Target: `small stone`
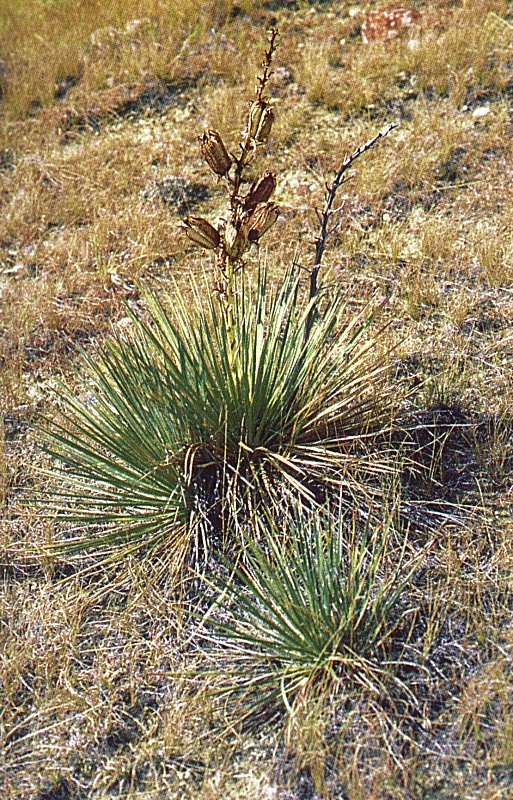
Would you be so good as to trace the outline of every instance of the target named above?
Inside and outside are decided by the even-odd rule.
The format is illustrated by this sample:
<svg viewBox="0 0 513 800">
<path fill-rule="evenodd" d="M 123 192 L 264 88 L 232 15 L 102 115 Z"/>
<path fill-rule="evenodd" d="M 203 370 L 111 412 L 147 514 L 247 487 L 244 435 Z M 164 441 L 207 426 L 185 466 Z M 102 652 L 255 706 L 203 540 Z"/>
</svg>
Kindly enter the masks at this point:
<svg viewBox="0 0 513 800">
<path fill-rule="evenodd" d="M 5 275 L 17 275 L 25 270 L 25 264 L 21 263 L 19 263 L 5 270 L 3 270 L 2 274 Z"/>
<path fill-rule="evenodd" d="M 477 108 L 472 112 L 472 116 L 475 118 L 480 118 L 486 116 L 490 111 L 490 107 L 488 106 L 482 106 Z"/>
</svg>

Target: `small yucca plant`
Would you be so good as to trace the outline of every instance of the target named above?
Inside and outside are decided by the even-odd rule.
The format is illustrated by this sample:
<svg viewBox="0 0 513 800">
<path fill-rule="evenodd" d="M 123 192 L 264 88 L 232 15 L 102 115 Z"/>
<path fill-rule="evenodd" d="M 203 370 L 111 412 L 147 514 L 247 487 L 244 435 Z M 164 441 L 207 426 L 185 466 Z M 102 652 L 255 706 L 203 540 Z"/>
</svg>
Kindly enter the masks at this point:
<svg viewBox="0 0 513 800">
<path fill-rule="evenodd" d="M 260 539 L 247 539 L 244 557 L 233 571 L 230 579 L 217 587 L 223 598 L 222 615 L 209 612 L 208 621 L 200 625 L 203 637 L 214 644 L 211 654 L 217 665 L 213 673 L 217 676 L 220 662 L 223 677 L 215 692 L 236 707 L 235 718 L 251 727 L 286 710 L 292 714 L 298 703 L 313 702 L 325 693 L 343 700 L 367 693 L 376 696 L 387 693 L 387 684 L 400 683 L 395 675 L 401 653 L 394 651 L 394 633 L 407 606 L 402 603 L 422 556 L 409 554 L 407 534 L 403 535 L 400 546 L 389 513 L 379 523 L 369 518 L 363 528 L 339 508 L 337 514 L 323 508 L 307 516 L 296 509 L 282 514 L 280 521 L 269 515 L 259 523 Z"/>
<path fill-rule="evenodd" d="M 278 495 L 283 485 L 309 500 L 331 484 L 357 486 L 362 477 L 383 469 L 383 457 L 370 444 L 390 422 L 393 402 L 385 381 L 384 368 L 372 356 L 373 341 L 363 339 L 370 315 L 359 316 L 340 327 L 344 306 L 339 297 L 328 302 L 307 341 L 303 335 L 309 308 L 298 309 L 299 278 L 291 271 L 279 287 L 271 291 L 263 274 L 252 292 L 241 278 L 229 323 L 214 297 L 185 304 L 178 293 L 164 302 L 149 298 L 150 322 L 133 319 L 133 332 L 118 334 L 84 363 L 90 386 L 83 400 L 61 391 L 61 422 L 49 424 L 44 434 L 48 449 L 64 465 L 47 497 L 47 503 L 58 507 L 61 516 L 79 525 L 78 536 L 67 539 L 66 548 L 100 547 L 130 549 L 174 542 L 177 557 L 188 545 L 190 532 L 202 525 L 207 533 L 223 527 L 227 515 Z M 226 329 L 231 324 L 237 348 L 233 352 Z M 85 529 L 98 532 L 90 538 Z"/>
</svg>

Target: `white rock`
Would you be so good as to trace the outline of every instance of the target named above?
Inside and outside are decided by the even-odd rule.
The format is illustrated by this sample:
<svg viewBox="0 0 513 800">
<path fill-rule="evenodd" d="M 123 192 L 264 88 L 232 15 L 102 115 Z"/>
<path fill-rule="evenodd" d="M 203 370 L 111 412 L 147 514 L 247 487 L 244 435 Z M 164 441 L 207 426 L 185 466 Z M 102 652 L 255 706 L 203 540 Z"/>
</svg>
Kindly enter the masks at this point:
<svg viewBox="0 0 513 800">
<path fill-rule="evenodd" d="M 21 263 L 19 263 L 14 266 L 5 270 L 3 270 L 3 274 L 6 275 L 16 275 L 25 270 L 25 264 Z"/>
<path fill-rule="evenodd" d="M 480 118 L 486 116 L 490 111 L 490 107 L 488 106 L 482 106 L 477 108 L 472 112 L 472 116 L 475 118 Z"/>
</svg>

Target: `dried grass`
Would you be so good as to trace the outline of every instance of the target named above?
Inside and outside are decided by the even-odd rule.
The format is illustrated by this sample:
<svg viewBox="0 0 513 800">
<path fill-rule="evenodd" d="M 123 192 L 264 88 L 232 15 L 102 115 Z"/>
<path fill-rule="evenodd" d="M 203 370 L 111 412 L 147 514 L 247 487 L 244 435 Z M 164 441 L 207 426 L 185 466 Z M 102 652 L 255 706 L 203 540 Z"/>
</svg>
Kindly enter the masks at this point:
<svg viewBox="0 0 513 800">
<path fill-rule="evenodd" d="M 4 420 L 0 447 L 1 637 L 0 781 L 5 798 L 32 800 L 55 798 L 290 798 L 314 792 L 360 800 L 422 796 L 506 800 L 511 794 L 511 566 L 512 295 L 511 189 L 511 38 L 503 19 L 512 8 L 505 0 L 433 4 L 413 47 L 407 37 L 364 46 L 345 4 L 268 10 L 260 2 L 202 4 L 202 22 L 195 2 L 172 4 L 158 0 L 28 4 L 19 0 L 0 9 L 3 104 L 0 156 L 0 406 Z M 277 197 L 288 217 L 268 234 L 268 260 L 278 275 L 294 255 L 309 267 L 323 178 L 359 141 L 396 117 L 402 127 L 359 167 L 344 191 L 341 226 L 325 256 L 331 279 L 356 310 L 377 294 L 385 298 L 394 371 L 418 390 L 412 401 L 420 438 L 433 434 L 426 415 L 448 404 L 463 420 L 450 436 L 446 427 L 427 474 L 410 487 L 413 506 L 424 493 L 453 492 L 450 520 L 441 527 L 419 591 L 419 640 L 431 662 L 418 696 L 430 698 L 411 730 L 419 749 L 405 750 L 398 767 L 378 714 L 361 707 L 351 716 L 312 716 L 283 743 L 275 729 L 250 739 L 234 731 L 219 740 L 212 731 L 224 714 L 201 687 L 191 685 L 177 636 L 183 624 L 174 597 L 134 560 L 125 576 L 108 573 L 91 584 L 85 578 L 59 583 L 75 569 L 69 561 L 37 558 L 40 547 L 55 534 L 24 501 L 42 460 L 31 439 L 30 425 L 47 402 L 49 384 L 68 369 L 74 350 L 125 319 L 125 302 L 139 303 L 138 287 L 166 285 L 171 273 L 187 291 L 187 275 L 210 270 L 209 262 L 176 233 L 177 207 L 145 197 L 145 188 L 172 175 L 199 181 L 202 169 L 194 136 L 212 121 L 232 137 L 251 75 L 249 71 L 271 13 L 279 20 L 283 41 L 276 77 L 279 113 L 268 153 L 280 173 Z M 222 207 L 216 190 L 196 208 L 214 218 Z M 61 78 L 77 80 L 61 100 L 54 99 Z M 107 597 L 101 590 L 113 580 L 119 587 Z M 187 669 L 203 655 L 189 652 Z M 154 21 L 125 30 L 134 19 Z"/>
</svg>

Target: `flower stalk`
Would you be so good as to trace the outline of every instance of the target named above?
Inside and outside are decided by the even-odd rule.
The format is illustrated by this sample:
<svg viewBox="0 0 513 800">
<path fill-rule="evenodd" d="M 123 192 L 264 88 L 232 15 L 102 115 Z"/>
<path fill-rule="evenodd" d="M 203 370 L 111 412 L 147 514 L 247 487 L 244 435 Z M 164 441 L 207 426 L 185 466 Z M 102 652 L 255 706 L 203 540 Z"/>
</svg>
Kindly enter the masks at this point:
<svg viewBox="0 0 513 800">
<path fill-rule="evenodd" d="M 346 157 L 336 172 L 331 184 L 327 184 L 323 209 L 317 212 L 320 225 L 319 233 L 315 240 L 315 254 L 314 261 L 309 278 L 309 292 L 310 310 L 305 325 L 304 339 L 306 343 L 311 333 L 317 313 L 315 299 L 319 293 L 318 277 L 328 237 L 338 228 L 338 224 L 331 224 L 332 218 L 336 211 L 332 207 L 339 188 L 346 181 L 345 174 L 357 159 L 397 127 L 397 123 L 388 123 L 374 136 Z"/>
<path fill-rule="evenodd" d="M 269 32 L 268 46 L 261 65 L 262 73 L 258 76 L 254 99 L 248 112 L 237 154 L 229 152 L 220 134 L 214 130 L 205 130 L 200 140 L 200 149 L 202 157 L 217 178 L 225 181 L 228 192 L 228 202 L 227 217 L 216 227 L 203 218 L 189 216 L 182 221 L 181 227 L 192 242 L 215 252 L 215 270 L 214 291 L 219 300 L 226 322 L 227 334 L 230 339 L 231 367 L 236 368 L 236 347 L 233 312 L 234 308 L 235 273 L 244 267 L 243 259 L 252 244 L 258 245 L 260 240 L 276 221 L 280 213 L 279 205 L 270 201 L 276 187 L 276 174 L 270 170 L 258 176 L 247 191 L 243 190 L 247 168 L 260 148 L 267 144 L 275 117 L 268 91 L 278 34 L 273 27 Z"/>
</svg>

